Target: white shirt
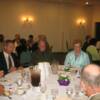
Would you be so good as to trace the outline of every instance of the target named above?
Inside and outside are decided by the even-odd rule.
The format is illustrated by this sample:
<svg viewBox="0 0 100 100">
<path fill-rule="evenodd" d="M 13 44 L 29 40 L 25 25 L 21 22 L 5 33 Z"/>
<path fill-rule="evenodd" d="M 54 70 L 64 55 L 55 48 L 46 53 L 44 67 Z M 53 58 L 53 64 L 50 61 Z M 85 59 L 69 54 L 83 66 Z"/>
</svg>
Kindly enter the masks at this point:
<svg viewBox="0 0 100 100">
<path fill-rule="evenodd" d="M 9 63 L 8 58 L 10 55 L 11 61 L 13 66 L 12 67 L 16 66 L 14 65 L 14 61 L 12 57 L 12 56 L 5 52 L 2 53 L 4 53 L 5 61 L 6 59 L 7 69 L 9 69 Z"/>
</svg>

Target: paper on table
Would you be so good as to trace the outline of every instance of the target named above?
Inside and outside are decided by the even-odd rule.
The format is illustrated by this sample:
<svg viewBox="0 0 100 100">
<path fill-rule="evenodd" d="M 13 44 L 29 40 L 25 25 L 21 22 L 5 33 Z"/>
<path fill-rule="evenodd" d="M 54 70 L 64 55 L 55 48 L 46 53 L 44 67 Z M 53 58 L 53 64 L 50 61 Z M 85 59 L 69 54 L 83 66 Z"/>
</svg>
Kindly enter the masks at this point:
<svg viewBox="0 0 100 100">
<path fill-rule="evenodd" d="M 29 91 L 28 90 L 26 94 L 22 96 L 23 99 L 21 100 L 25 99 L 23 100 L 29 100 L 27 99 L 32 100 L 41 100 L 41 96 L 40 89 L 39 87 L 32 87 Z"/>
</svg>

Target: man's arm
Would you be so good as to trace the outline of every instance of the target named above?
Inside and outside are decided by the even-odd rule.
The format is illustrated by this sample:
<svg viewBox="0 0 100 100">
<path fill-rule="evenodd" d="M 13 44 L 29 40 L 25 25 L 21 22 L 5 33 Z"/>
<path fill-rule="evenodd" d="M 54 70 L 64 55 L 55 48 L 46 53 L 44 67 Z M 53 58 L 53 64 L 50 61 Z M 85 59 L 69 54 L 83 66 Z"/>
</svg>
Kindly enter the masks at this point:
<svg viewBox="0 0 100 100">
<path fill-rule="evenodd" d="M 0 95 L 4 94 L 4 86 L 2 85 L 0 85 Z"/>
</svg>

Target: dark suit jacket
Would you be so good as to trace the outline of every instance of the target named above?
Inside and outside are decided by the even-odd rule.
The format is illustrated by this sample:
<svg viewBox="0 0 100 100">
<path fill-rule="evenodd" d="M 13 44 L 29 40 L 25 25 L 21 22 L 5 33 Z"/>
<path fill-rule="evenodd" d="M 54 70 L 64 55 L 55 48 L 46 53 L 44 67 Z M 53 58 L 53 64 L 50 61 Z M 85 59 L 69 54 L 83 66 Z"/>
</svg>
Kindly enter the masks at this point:
<svg viewBox="0 0 100 100">
<path fill-rule="evenodd" d="M 4 54 L 3 52 L 0 52 L 0 70 L 3 70 L 5 75 L 6 74 L 9 72 L 7 68 L 7 64 L 5 59 Z M 19 62 L 18 58 L 17 57 L 13 52 L 11 55 L 13 59 L 15 66 L 16 67 L 18 67 L 20 65 Z"/>
<path fill-rule="evenodd" d="M 41 52 L 38 50 L 35 52 L 33 52 L 32 57 L 32 64 L 35 65 L 39 63 L 40 62 L 46 62 L 44 61 L 51 63 L 52 63 L 53 59 L 54 61 L 53 57 L 53 54 L 52 53 L 47 51 L 43 52 Z"/>
<path fill-rule="evenodd" d="M 97 95 L 92 96 L 89 100 L 100 100 L 100 93 L 95 94 Z"/>
</svg>

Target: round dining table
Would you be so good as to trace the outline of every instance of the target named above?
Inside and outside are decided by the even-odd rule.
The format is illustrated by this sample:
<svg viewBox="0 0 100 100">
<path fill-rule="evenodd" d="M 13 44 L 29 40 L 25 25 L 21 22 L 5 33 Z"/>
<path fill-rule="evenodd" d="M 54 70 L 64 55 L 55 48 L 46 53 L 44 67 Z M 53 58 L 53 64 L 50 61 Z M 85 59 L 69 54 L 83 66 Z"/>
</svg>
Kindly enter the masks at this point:
<svg viewBox="0 0 100 100">
<path fill-rule="evenodd" d="M 80 93 L 77 95 L 75 97 L 75 94 L 73 99 L 73 97 L 68 95 L 67 93 L 68 91 L 66 90 L 71 89 L 72 89 L 73 86 L 75 91 L 75 89 L 77 89 L 76 87 L 78 86 L 79 88 L 80 79 L 76 74 L 66 73 L 69 75 L 70 79 L 70 84 L 67 86 L 58 85 L 60 84 L 58 82 L 59 74 L 55 74 L 51 73 L 47 79 L 44 84 L 45 87 L 44 88 L 38 87 L 34 87 L 32 86 L 30 80 L 29 82 L 30 78 L 29 80 L 25 82 L 24 80 L 21 85 L 22 86 L 18 86 L 21 84 L 18 85 L 18 80 L 20 79 L 21 73 L 20 71 L 16 71 L 8 74 L 4 77 L 0 79 L 0 84 L 4 85 L 6 91 L 10 91 L 11 94 L 9 95 L 0 95 L 0 100 L 88 100 L 88 97 L 83 94 L 85 93 L 81 92 L 81 90 L 80 88 Z M 74 91 L 69 91 L 73 96 L 74 92 Z M 29 68 L 24 69 L 28 71 L 29 71 Z M 59 73 L 62 73 L 62 71 L 59 71 Z M 41 91 L 44 89 L 45 89 L 45 91 Z M 61 66 L 63 67 L 63 65 L 58 65 Z M 55 95 L 55 98 L 52 97 Z"/>
</svg>

